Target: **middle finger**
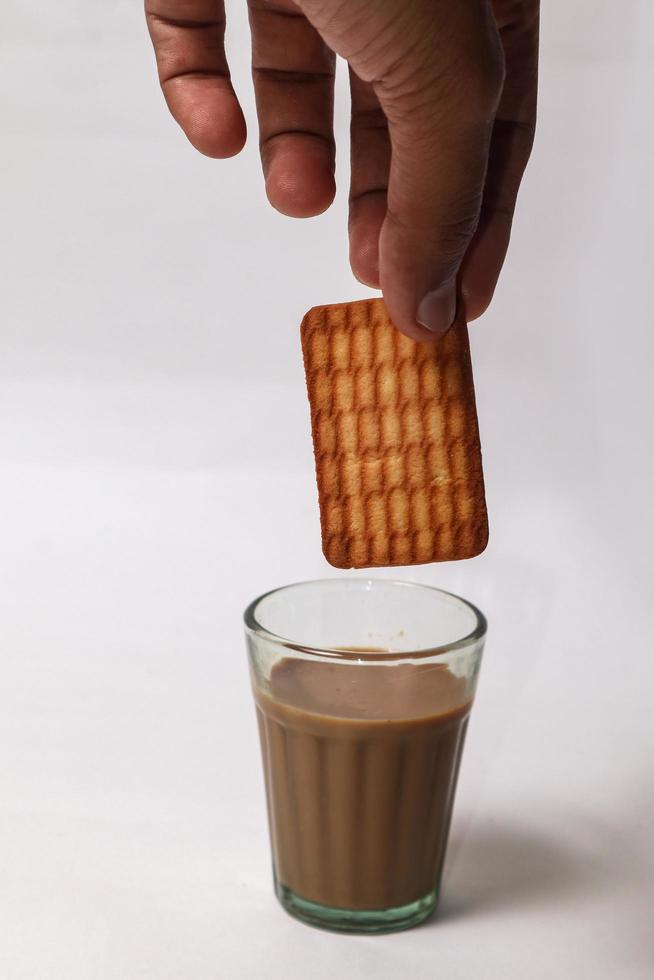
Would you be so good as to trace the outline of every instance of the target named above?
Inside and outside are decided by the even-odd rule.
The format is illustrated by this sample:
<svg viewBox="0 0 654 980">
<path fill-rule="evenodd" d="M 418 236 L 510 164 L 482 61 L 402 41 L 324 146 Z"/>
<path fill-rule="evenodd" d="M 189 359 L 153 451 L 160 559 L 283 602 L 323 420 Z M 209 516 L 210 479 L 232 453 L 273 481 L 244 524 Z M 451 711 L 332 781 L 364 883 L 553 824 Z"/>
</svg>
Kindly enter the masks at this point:
<svg viewBox="0 0 654 980">
<path fill-rule="evenodd" d="M 260 134 L 260 148 L 268 199 L 280 212 L 297 217 L 306 217 L 323 212 L 332 201 L 335 190 L 334 174 L 333 97 L 335 57 L 306 19 L 289 0 L 248 0 L 252 40 L 252 66 Z"/>
</svg>

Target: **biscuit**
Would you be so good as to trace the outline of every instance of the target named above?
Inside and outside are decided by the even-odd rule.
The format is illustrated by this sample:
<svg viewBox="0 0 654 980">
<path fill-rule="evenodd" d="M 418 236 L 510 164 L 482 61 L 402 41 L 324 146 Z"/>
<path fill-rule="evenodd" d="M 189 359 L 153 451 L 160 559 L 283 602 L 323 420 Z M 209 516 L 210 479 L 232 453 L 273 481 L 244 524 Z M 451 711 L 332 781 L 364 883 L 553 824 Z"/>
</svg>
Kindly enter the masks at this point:
<svg viewBox="0 0 654 980">
<path fill-rule="evenodd" d="M 419 343 L 400 333 L 391 322 L 381 298 L 312 308 L 302 320 L 301 336 L 310 406 L 324 556 L 331 565 L 340 568 L 404 565 L 471 558 L 484 550 L 488 539 L 488 524 L 467 326 L 460 317 L 444 337 Z"/>
</svg>

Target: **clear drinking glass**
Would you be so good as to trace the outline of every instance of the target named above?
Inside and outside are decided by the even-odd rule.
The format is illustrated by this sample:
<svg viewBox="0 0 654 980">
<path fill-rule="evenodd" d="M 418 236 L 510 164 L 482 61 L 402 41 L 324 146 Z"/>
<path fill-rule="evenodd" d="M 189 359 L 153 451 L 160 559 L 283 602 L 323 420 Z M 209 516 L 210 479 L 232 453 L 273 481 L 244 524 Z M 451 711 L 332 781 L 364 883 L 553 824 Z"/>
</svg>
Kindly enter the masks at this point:
<svg viewBox="0 0 654 980">
<path fill-rule="evenodd" d="M 418 584 L 355 578 L 309 582 L 280 588 L 255 600 L 245 612 L 246 637 L 261 740 L 276 893 L 287 912 L 308 923 L 342 931 L 375 932 L 411 927 L 423 921 L 436 906 L 462 749 L 477 679 L 486 630 L 485 618 L 471 603 L 445 592 Z"/>
</svg>

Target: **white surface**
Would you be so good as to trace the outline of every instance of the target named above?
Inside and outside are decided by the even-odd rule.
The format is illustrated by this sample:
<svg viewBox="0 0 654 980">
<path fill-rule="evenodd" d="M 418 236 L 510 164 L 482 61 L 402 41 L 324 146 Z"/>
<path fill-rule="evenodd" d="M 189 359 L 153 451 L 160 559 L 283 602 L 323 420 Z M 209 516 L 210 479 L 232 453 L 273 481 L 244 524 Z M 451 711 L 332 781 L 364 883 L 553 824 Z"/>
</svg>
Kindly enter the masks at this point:
<svg viewBox="0 0 654 980">
<path fill-rule="evenodd" d="M 492 531 L 488 553 L 468 564 L 407 570 L 406 575 L 462 592 L 489 614 L 490 636 L 462 772 L 440 919 L 418 931 L 382 938 L 346 938 L 307 929 L 285 916 L 272 899 L 262 787 L 240 624 L 241 609 L 255 593 L 287 581 L 330 573 L 321 557 L 297 322 L 310 304 L 366 294 L 349 278 L 344 243 L 344 201 L 314 222 L 290 222 L 265 208 L 254 139 L 241 159 L 219 164 L 194 155 L 163 112 L 138 4 L 4 0 L 0 50 L 2 247 L 0 397 L 0 974 L 4 980 L 156 980 L 390 978 L 637 980 L 653 974 L 654 817 L 652 475 L 651 183 L 654 153 L 647 91 L 652 91 L 654 12 L 646 0 L 622 5 L 588 0 L 545 4 L 540 135 L 521 201 L 509 263 L 492 311 L 472 332 Z M 244 9 L 233 2 L 230 37 L 235 78 L 252 125 Z M 345 96 L 340 92 L 340 132 L 346 133 Z"/>
</svg>

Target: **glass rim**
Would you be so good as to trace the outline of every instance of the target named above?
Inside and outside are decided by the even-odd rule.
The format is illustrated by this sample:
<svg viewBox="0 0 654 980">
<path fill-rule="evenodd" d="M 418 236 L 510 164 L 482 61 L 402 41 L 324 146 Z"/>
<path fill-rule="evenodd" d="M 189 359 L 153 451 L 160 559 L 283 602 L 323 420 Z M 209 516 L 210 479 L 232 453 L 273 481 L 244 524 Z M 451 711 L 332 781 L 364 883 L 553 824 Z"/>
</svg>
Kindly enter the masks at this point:
<svg viewBox="0 0 654 980">
<path fill-rule="evenodd" d="M 294 652 L 322 658 L 363 661 L 395 661 L 434 658 L 471 647 L 485 638 L 487 631 L 487 619 L 480 609 L 471 602 L 452 592 L 419 582 L 412 582 L 399 579 L 365 578 L 349 577 L 314 579 L 295 582 L 268 590 L 250 602 L 243 613 L 244 624 L 247 632 Z M 258 606 L 271 595 L 305 586 L 331 586 L 341 584 L 355 584 L 366 586 L 384 585 L 430 592 L 455 601 L 472 613 L 475 621 L 473 629 L 460 638 L 444 644 L 403 651 L 390 651 L 386 652 L 357 650 L 349 651 L 342 648 L 300 643 L 271 631 L 261 624 L 256 615 Z"/>
</svg>

